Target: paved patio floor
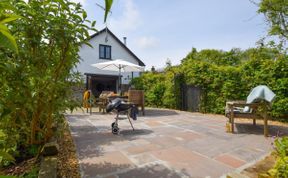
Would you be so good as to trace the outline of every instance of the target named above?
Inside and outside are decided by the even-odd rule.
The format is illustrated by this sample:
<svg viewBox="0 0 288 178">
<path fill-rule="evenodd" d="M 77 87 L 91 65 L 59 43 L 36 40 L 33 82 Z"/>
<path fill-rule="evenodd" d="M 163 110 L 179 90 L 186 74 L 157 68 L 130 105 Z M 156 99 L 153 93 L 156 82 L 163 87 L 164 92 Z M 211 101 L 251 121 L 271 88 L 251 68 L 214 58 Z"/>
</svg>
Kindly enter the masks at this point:
<svg viewBox="0 0 288 178">
<path fill-rule="evenodd" d="M 122 120 L 118 123 L 121 130 L 120 135 L 113 135 L 111 132 L 111 124 L 114 120 L 115 114 L 101 114 L 96 112 L 91 115 L 83 113 L 75 113 L 67 115 L 67 117 L 76 146 L 82 177 L 89 178 L 97 177 L 110 178 L 162 178 L 195 177 L 220 177 L 230 172 L 240 170 L 250 165 L 254 162 L 262 158 L 270 152 L 272 148 L 271 144 L 272 138 L 263 136 L 263 126 L 261 123 L 256 126 L 252 126 L 252 121 L 249 123 L 236 124 L 236 134 L 225 133 L 225 128 L 226 118 L 219 115 L 208 115 L 170 110 L 154 109 L 147 109 L 145 116 L 139 116 L 137 121 L 133 122 L 136 130 L 132 131 L 130 126 L 128 120 Z M 273 135 L 278 130 L 283 130 L 283 128 L 276 126 L 269 126 L 270 132 Z"/>
</svg>

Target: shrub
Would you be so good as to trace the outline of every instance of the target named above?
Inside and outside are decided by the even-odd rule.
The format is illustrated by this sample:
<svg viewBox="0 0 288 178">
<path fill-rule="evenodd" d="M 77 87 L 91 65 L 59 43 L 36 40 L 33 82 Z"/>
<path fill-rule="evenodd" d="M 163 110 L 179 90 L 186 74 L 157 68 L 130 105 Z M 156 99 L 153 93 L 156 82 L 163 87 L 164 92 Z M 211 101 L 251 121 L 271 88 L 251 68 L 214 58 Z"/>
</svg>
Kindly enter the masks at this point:
<svg viewBox="0 0 288 178">
<path fill-rule="evenodd" d="M 275 151 L 277 158 L 276 162 L 273 168 L 269 170 L 267 174 L 268 174 L 269 177 L 282 178 L 287 178 L 288 176 L 288 137 L 285 137 L 281 138 L 277 138 L 274 143 L 275 147 Z"/>
<path fill-rule="evenodd" d="M 8 26 L 11 32 L 16 38 L 19 48 L 17 53 L 5 48 L 0 48 L 0 120 L 0 130 L 2 133 L 0 147 L 0 153 L 5 153 L 16 157 L 22 153 L 28 156 L 33 155 L 37 152 L 38 146 L 49 140 L 53 134 L 52 127 L 63 120 L 63 113 L 72 106 L 73 101 L 71 88 L 77 82 L 77 73 L 73 73 L 72 69 L 79 60 L 78 50 L 81 44 L 86 43 L 89 37 L 88 30 L 93 28 L 88 27 L 89 21 L 86 20 L 87 15 L 80 5 L 66 0 L 29 0 L 27 3 L 22 0 L 12 0 L 7 1 L 13 8 L 13 13 L 17 14 L 21 16 L 18 20 L 11 22 Z M 0 165 L 9 161 L 9 156 L 0 154 Z M 11 13 L 11 10 L 6 10 L 7 13 Z"/>
<path fill-rule="evenodd" d="M 273 103 L 271 112 L 272 116 L 281 119 L 288 115 L 288 60 L 288 56 L 274 48 L 262 48 L 254 48 L 243 51 L 237 49 L 233 49 L 227 52 L 214 50 L 203 50 L 199 52 L 194 48 L 182 61 L 181 65 L 172 67 L 170 66 L 160 73 L 147 72 L 139 78 L 134 79 L 133 83 L 137 88 L 145 90 L 146 100 L 148 105 L 160 107 L 175 108 L 180 109 L 181 97 L 180 91 L 181 85 L 193 85 L 201 88 L 202 92 L 200 104 L 200 112 L 218 113 L 223 115 L 226 100 L 245 100 L 252 89 L 258 85 L 266 85 L 275 92 L 276 98 Z"/>
</svg>

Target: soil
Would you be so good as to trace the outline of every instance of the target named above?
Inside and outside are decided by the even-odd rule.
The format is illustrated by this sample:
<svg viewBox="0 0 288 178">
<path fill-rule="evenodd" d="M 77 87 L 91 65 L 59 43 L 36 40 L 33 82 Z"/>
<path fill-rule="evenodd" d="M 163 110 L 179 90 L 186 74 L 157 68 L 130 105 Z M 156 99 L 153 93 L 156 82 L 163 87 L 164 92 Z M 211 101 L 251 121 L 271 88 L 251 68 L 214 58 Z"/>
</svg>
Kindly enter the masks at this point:
<svg viewBox="0 0 288 178">
<path fill-rule="evenodd" d="M 276 157 L 272 154 L 271 154 L 264 159 L 258 162 L 254 165 L 248 168 L 244 169 L 241 173 L 251 178 L 258 178 L 260 174 L 268 173 L 266 172 L 273 167 L 275 163 L 276 159 Z"/>
<path fill-rule="evenodd" d="M 0 171 L 0 175 L 14 176 L 18 176 L 26 174 L 32 171 L 33 168 L 37 168 L 39 167 L 39 163 L 37 162 L 35 158 L 30 158 L 32 159 L 25 160 L 21 162 L 3 169 Z"/>
</svg>

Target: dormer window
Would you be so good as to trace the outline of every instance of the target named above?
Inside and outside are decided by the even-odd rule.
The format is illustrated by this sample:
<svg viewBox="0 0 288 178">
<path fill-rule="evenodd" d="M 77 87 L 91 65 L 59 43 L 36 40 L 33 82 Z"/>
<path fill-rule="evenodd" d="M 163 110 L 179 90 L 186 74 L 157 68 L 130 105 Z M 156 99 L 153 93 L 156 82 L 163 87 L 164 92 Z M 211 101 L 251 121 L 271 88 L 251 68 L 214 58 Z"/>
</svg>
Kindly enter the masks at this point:
<svg viewBox="0 0 288 178">
<path fill-rule="evenodd" d="M 102 59 L 111 59 L 111 46 L 105 45 L 100 44 L 99 47 L 99 58 Z"/>
</svg>

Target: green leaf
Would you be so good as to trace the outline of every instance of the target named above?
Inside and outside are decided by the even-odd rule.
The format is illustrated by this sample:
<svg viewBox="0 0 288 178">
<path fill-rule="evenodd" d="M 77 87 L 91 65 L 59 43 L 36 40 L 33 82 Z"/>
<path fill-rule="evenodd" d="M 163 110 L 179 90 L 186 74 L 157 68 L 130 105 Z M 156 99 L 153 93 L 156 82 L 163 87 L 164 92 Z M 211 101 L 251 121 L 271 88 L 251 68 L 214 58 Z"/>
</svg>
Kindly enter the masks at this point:
<svg viewBox="0 0 288 178">
<path fill-rule="evenodd" d="M 17 53 L 18 53 L 18 49 L 15 38 L 10 34 L 11 33 L 7 31 L 2 28 L 1 27 L 0 25 L 0 45 L 16 52 Z"/>
<path fill-rule="evenodd" d="M 8 0 L 1 0 L 0 5 L 0 10 L 4 9 L 7 10 L 15 10 L 13 9 L 15 8 L 10 5 Z"/>
<path fill-rule="evenodd" d="M 86 11 L 83 11 L 82 15 L 83 19 L 86 19 L 87 18 L 87 14 Z"/>
<path fill-rule="evenodd" d="M 93 27 L 95 27 L 96 21 L 93 21 L 91 25 Z"/>
<path fill-rule="evenodd" d="M 15 162 L 15 160 L 13 156 L 8 153 L 4 151 L 0 151 L 0 157 L 1 157 L 6 160 L 11 162 Z"/>
<path fill-rule="evenodd" d="M 15 15 L 10 15 L 8 16 L 7 16 L 3 19 L 0 21 L 0 23 L 4 23 L 2 24 L 6 23 L 16 20 L 20 18 L 21 18 L 21 16 Z"/>
<path fill-rule="evenodd" d="M 4 24 L 0 23 L 0 32 L 4 31 L 9 32 L 9 30 Z"/>
<path fill-rule="evenodd" d="M 105 9 L 104 22 L 106 22 L 107 18 L 107 16 L 112 6 L 113 2 L 113 0 L 105 0 Z"/>
<path fill-rule="evenodd" d="M 2 118 L 11 113 L 11 110 L 7 108 L 4 108 L 2 113 L 0 113 L 0 118 Z M 0 133 L 0 138 L 1 136 L 1 131 Z"/>
</svg>

